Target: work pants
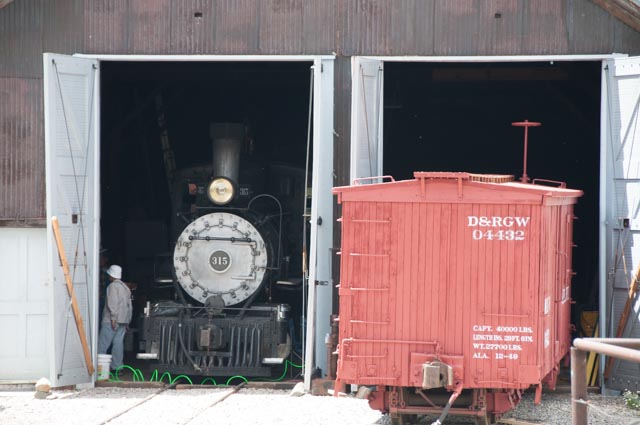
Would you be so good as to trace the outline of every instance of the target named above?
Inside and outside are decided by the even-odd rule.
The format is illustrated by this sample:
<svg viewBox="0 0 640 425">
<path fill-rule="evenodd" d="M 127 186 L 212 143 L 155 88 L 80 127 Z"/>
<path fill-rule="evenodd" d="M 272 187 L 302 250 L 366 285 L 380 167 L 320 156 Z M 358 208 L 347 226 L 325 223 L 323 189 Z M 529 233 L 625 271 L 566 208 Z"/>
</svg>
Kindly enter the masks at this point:
<svg viewBox="0 0 640 425">
<path fill-rule="evenodd" d="M 110 322 L 102 322 L 99 334 L 98 349 L 98 354 L 106 354 L 110 345 L 112 358 L 111 361 L 111 369 L 114 370 L 123 365 L 124 345 L 124 338 L 127 326 L 124 324 L 118 324 L 115 330 L 112 327 Z"/>
</svg>

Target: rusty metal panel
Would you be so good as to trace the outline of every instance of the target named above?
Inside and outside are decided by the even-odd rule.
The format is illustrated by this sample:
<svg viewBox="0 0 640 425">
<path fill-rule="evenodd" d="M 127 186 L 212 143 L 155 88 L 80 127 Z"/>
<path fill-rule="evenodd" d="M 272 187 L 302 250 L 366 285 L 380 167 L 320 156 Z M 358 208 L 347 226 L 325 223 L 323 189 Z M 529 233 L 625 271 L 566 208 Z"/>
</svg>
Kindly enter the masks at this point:
<svg viewBox="0 0 640 425">
<path fill-rule="evenodd" d="M 481 2 L 479 12 L 479 37 L 478 54 L 487 55 L 504 55 L 521 50 L 523 36 L 522 33 L 522 11 L 521 6 L 522 2 L 517 0 L 489 0 L 491 1 Z"/>
<path fill-rule="evenodd" d="M 42 2 L 34 0 L 27 0 L 12 3 L 0 10 L 0 77 L 36 78 L 42 76 L 42 28 L 43 24 L 42 7 Z"/>
<path fill-rule="evenodd" d="M 416 0 L 407 0 L 393 5 L 390 9 L 390 29 L 389 54 L 405 55 L 407 51 L 412 52 L 429 55 L 433 53 L 433 39 L 432 35 L 433 15 L 435 0 L 422 1 Z"/>
<path fill-rule="evenodd" d="M 393 7 L 390 2 L 383 0 L 352 0 L 341 4 L 340 11 L 342 15 L 344 37 L 342 38 L 343 44 L 341 50 L 344 55 L 389 55 L 391 51 L 391 11 Z"/>
<path fill-rule="evenodd" d="M 465 388 L 525 388 L 537 384 L 552 371 L 569 348 L 570 283 L 573 206 L 581 191 L 512 183 L 475 182 L 458 177 L 417 173 L 414 180 L 333 189 L 342 205 L 342 225 L 340 295 L 340 328 L 338 379 L 346 383 L 373 385 L 421 386 L 422 378 L 419 374 L 422 364 L 438 356 L 450 358 L 457 377 Z"/>
<path fill-rule="evenodd" d="M 338 22 L 336 11 L 336 0 L 326 0 L 322 1 L 303 1 L 303 53 L 308 54 L 329 54 L 336 51 L 336 46 Z"/>
<path fill-rule="evenodd" d="M 187 0 L 178 2 L 172 2 L 172 12 L 171 12 L 173 24 L 171 26 L 171 52 L 174 54 L 204 54 L 213 52 L 215 44 L 214 31 L 216 19 L 215 8 L 215 3 L 207 0 Z"/>
<path fill-rule="evenodd" d="M 218 0 L 216 7 L 216 16 L 215 33 L 216 53 L 225 54 L 238 54 L 242 53 L 249 54 L 253 53 L 255 54 L 259 53 L 258 44 L 258 20 L 259 0 Z"/>
<path fill-rule="evenodd" d="M 266 54 L 283 53 L 287 54 L 292 53 L 297 53 L 302 51 L 303 31 L 303 0 L 264 0 L 259 3 L 259 48 L 260 52 Z"/>
<path fill-rule="evenodd" d="M 171 24 L 171 6 L 172 0 L 138 0 L 130 2 L 128 19 L 130 32 L 129 47 L 129 52 L 133 54 L 165 54 L 170 52 Z"/>
<path fill-rule="evenodd" d="M 540 0 L 535 2 L 526 2 L 524 6 L 524 11 L 522 51 L 529 55 L 540 54 L 565 54 L 569 53 L 568 44 L 567 11 L 567 3 L 554 0 Z"/>
<path fill-rule="evenodd" d="M 331 0 L 320 2 L 300 0 L 190 0 L 186 1 L 106 0 L 98 2 L 87 0 L 72 0 L 61 5 L 51 2 L 23 0 L 0 9 L 0 51 L 4 60 L 0 64 L 0 75 L 39 77 L 41 73 L 40 53 L 47 50 L 65 53 L 170 54 L 208 53 L 235 54 L 294 54 L 335 52 L 345 55 L 452 55 L 609 53 L 615 50 L 637 55 L 640 35 L 592 3 L 584 0 L 543 0 L 534 3 L 515 0 L 468 1 L 464 0 L 408 0 L 400 2 L 385 0 Z"/>
<path fill-rule="evenodd" d="M 480 33 L 479 20 L 479 2 L 471 2 L 463 0 L 436 0 L 436 6 L 434 24 L 434 51 L 436 55 L 473 55 L 478 50 L 478 46 Z M 463 27 L 465 31 L 455 30 Z"/>
<path fill-rule="evenodd" d="M 391 49 L 393 54 L 403 55 L 407 54 L 426 55 L 434 55 L 434 24 L 436 0 L 413 0 L 399 3 L 392 8 L 391 24 L 392 30 L 392 45 Z"/>
<path fill-rule="evenodd" d="M 480 2 L 437 0 L 434 13 L 435 17 L 433 26 L 434 36 L 434 50 L 436 55 L 497 55 L 522 54 L 522 44 L 524 36 L 523 27 L 523 2 L 516 0 L 494 0 Z M 464 27 L 464 31 L 455 30 Z"/>
<path fill-rule="evenodd" d="M 591 0 L 596 4 L 625 24 L 635 30 L 636 32 L 640 32 L 640 5 L 637 0 Z"/>
<path fill-rule="evenodd" d="M 584 53 L 596 53 L 612 51 L 615 24 L 616 20 L 609 14 L 593 3 L 577 0 L 569 0 L 568 14 L 569 12 L 568 21 L 570 24 L 570 47 L 571 53 L 577 52 Z M 589 33 L 589 37 L 584 35 Z"/>
<path fill-rule="evenodd" d="M 336 19 L 338 27 L 336 45 L 341 53 L 347 55 L 481 55 L 607 53 L 613 52 L 614 34 L 624 31 L 624 24 L 618 22 L 589 2 L 574 0 L 561 1 L 549 0 L 533 3 L 516 0 L 493 0 L 485 2 L 471 2 L 463 0 L 440 0 L 395 2 L 351 0 L 337 3 Z M 625 41 L 618 51 L 636 51 L 631 40 Z M 593 27 L 598 32 L 601 36 L 593 35 Z M 612 22 L 617 30 L 613 31 Z"/>
<path fill-rule="evenodd" d="M 43 16 L 48 18 L 43 20 L 43 51 L 70 54 L 83 52 L 84 42 L 84 0 L 69 0 L 62 2 L 42 2 L 42 9 Z"/>
<path fill-rule="evenodd" d="M 567 33 L 565 24 L 566 16 L 566 3 L 553 0 L 545 0 L 534 4 L 513 0 L 495 0 L 487 2 L 478 2 L 438 0 L 436 4 L 434 27 L 435 51 L 437 55 L 470 55 L 549 54 L 553 53 L 558 54 L 566 53 L 568 48 Z M 457 32 L 456 28 L 466 28 Z"/>
<path fill-rule="evenodd" d="M 15 225 L 34 219 L 41 219 L 45 217 L 44 157 L 42 109 L 42 80 L 32 79 L 0 78 L 0 221 L 15 221 Z"/>
<path fill-rule="evenodd" d="M 640 34 L 629 27 L 619 22 L 617 22 L 614 33 L 614 45 L 611 51 L 614 52 L 625 52 L 632 56 L 635 55 L 640 55 Z"/>
<path fill-rule="evenodd" d="M 98 2 L 91 0 L 85 0 L 84 9 L 84 41 L 86 53 L 101 53 L 105 54 L 128 53 L 128 43 L 129 37 L 128 28 L 129 0 L 106 0 Z"/>
</svg>

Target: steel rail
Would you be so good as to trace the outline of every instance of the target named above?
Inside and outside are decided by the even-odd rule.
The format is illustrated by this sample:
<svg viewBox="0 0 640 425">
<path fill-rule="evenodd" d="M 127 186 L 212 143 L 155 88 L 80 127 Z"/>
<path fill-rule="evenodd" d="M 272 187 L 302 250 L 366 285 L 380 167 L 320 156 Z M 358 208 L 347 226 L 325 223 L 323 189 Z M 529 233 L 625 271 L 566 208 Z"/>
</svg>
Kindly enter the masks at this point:
<svg viewBox="0 0 640 425">
<path fill-rule="evenodd" d="M 162 388 L 154 393 L 146 397 L 142 400 L 138 402 L 124 410 L 110 417 L 104 421 L 98 425 L 104 425 L 125 414 L 135 408 L 147 402 L 155 397 L 160 394 L 166 391 L 166 390 L 175 388 L 177 384 L 173 384 L 166 387 Z"/>
<path fill-rule="evenodd" d="M 239 391 L 242 387 L 246 385 L 246 382 L 242 382 L 231 389 L 228 393 L 217 399 L 213 402 L 201 410 L 188 420 L 180 425 L 186 425 L 190 423 L 195 419 L 211 408 L 221 403 L 231 396 Z"/>
<path fill-rule="evenodd" d="M 142 400 L 122 411 L 110 417 L 99 424 L 100 425 L 104 425 L 109 423 L 136 408 L 146 403 L 155 397 L 164 392 L 171 389 L 175 389 L 179 385 L 175 383 L 165 387 L 146 397 Z M 237 392 L 247 384 L 243 382 L 233 387 L 225 394 L 221 397 L 216 399 L 210 404 L 198 412 L 180 425 L 186 425 L 192 422 L 196 418 L 212 407 L 224 401 L 229 397 Z"/>
</svg>

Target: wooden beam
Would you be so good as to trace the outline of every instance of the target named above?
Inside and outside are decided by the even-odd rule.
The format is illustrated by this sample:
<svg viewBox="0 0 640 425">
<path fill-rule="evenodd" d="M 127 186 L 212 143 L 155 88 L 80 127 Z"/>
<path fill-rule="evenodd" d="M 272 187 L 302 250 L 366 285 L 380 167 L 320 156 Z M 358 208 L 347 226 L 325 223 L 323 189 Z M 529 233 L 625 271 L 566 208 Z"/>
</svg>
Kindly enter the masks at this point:
<svg viewBox="0 0 640 425">
<path fill-rule="evenodd" d="M 4 7 L 13 2 L 13 0 L 0 0 L 0 9 Z"/>
<path fill-rule="evenodd" d="M 628 26 L 640 33 L 640 5 L 632 0 L 592 0 L 595 4 L 599 6 Z"/>
<path fill-rule="evenodd" d="M 524 68 L 512 67 L 480 68 L 468 68 L 451 66 L 453 67 L 436 68 L 431 71 L 433 81 L 442 82 L 449 82 L 490 81 L 565 81 L 570 79 L 570 75 L 566 68 L 561 67 L 547 66 L 544 67 L 534 66 Z"/>
</svg>

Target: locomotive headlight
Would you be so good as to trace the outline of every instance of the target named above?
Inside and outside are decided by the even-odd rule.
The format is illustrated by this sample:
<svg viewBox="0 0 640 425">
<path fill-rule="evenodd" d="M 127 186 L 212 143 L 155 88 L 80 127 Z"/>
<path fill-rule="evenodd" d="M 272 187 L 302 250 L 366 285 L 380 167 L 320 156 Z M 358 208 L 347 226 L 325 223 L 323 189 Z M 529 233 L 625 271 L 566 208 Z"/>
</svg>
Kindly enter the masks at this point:
<svg viewBox="0 0 640 425">
<path fill-rule="evenodd" d="M 207 192 L 209 198 L 214 204 L 219 205 L 225 205 L 232 201 L 235 196 L 235 188 L 232 182 L 228 179 L 222 177 L 216 178 L 210 183 L 208 187 Z"/>
</svg>

